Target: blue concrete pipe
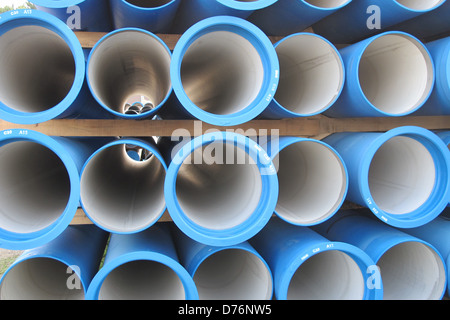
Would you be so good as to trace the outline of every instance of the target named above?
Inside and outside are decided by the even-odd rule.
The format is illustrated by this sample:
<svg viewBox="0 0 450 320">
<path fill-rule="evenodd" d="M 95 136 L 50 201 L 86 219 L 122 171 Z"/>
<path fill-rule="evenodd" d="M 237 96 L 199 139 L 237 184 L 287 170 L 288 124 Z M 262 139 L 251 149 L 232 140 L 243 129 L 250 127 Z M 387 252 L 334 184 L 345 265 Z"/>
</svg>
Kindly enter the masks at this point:
<svg viewBox="0 0 450 320">
<path fill-rule="evenodd" d="M 180 231 L 177 227 L 173 226 L 172 231 L 174 239 L 178 252 L 181 264 L 183 265 L 192 277 L 198 290 L 200 300 L 268 300 L 272 299 L 273 291 L 273 281 L 271 271 L 267 264 L 259 254 L 247 241 L 236 245 L 219 247 L 206 245 L 198 242 L 188 237 Z"/>
<path fill-rule="evenodd" d="M 298 33 L 287 36 L 274 45 L 280 65 L 280 79 L 274 98 L 259 118 L 276 119 L 313 116 L 322 113 L 331 107 L 340 95 L 344 86 L 345 78 L 345 67 L 339 52 L 331 43 L 322 37 L 311 33 Z"/>
<path fill-rule="evenodd" d="M 1 118 L 9 122 L 23 124 L 35 124 L 58 118 L 101 118 L 108 114 L 95 102 L 89 91 L 85 78 L 86 64 L 84 53 L 79 40 L 71 30 L 58 19 L 47 13 L 36 10 L 21 9 L 2 14 L 0 20 L 0 101 Z"/>
<path fill-rule="evenodd" d="M 249 241 L 267 262 L 273 273 L 275 296 L 279 300 L 310 300 L 380 300 L 383 296 L 383 284 L 373 261 L 364 251 L 348 243 L 329 240 L 307 227 L 295 226 L 287 223 L 278 218 L 274 217 L 261 232 Z"/>
<path fill-rule="evenodd" d="M 93 96 L 101 106 L 113 116 L 117 118 L 134 119 L 150 118 L 156 115 L 170 97 L 172 90 L 170 75 L 171 52 L 165 43 L 156 35 L 143 29 L 133 28 L 125 28 L 113 31 L 100 39 L 90 52 L 87 64 L 87 80 L 89 88 Z M 127 105 L 131 105 L 137 102 L 144 104 L 148 103 L 154 106 L 146 110 L 140 109 L 138 113 L 128 114 Z"/>
<path fill-rule="evenodd" d="M 424 128 L 404 126 L 396 128 L 384 133 L 380 132 L 354 133 L 336 133 L 322 140 L 334 147 L 345 161 L 349 175 L 349 187 L 347 195 L 348 200 L 370 209 L 374 215 L 387 224 L 401 228 L 417 227 L 429 222 L 438 216 L 448 204 L 450 188 L 450 153 L 448 148 L 436 134 Z"/>
<path fill-rule="evenodd" d="M 343 90 L 339 98 L 324 114 L 331 117 L 376 117 L 405 116 L 417 111 L 428 99 L 434 87 L 435 81 L 435 72 L 434 63 L 431 55 L 423 43 L 411 35 L 400 32 L 393 31 L 380 34 L 344 48 L 340 50 L 346 71 L 346 78 Z"/>
<path fill-rule="evenodd" d="M 420 1 L 398 0 L 360 0 L 350 2 L 349 4 L 334 14 L 325 18 L 313 25 L 314 32 L 323 36 L 334 43 L 347 44 L 357 42 L 389 29 L 390 27 L 436 9 L 443 4 L 446 0 L 430 0 Z"/>
<path fill-rule="evenodd" d="M 81 204 L 87 216 L 99 227 L 113 233 L 134 233 L 142 231 L 157 222 L 166 210 L 164 198 L 164 183 L 167 167 L 165 161 L 152 138 L 147 139 L 129 138 L 121 138 L 107 143 L 93 153 L 87 160 L 81 172 L 80 192 Z"/>
<path fill-rule="evenodd" d="M 275 214 L 286 222 L 296 225 L 309 226 L 321 223 L 334 215 L 341 207 L 346 197 L 348 186 L 348 176 L 346 166 L 341 156 L 331 147 L 324 142 L 312 139 L 297 137 L 276 137 L 263 142 L 264 138 L 260 137 L 260 145 L 265 149 L 272 160 L 277 170 L 279 185 L 279 194 Z"/>
<path fill-rule="evenodd" d="M 81 139 L 57 137 L 51 137 L 30 130 L 12 129 L 0 131 L 0 152 L 1 156 L 0 169 L 1 196 L 0 207 L 0 247 L 15 250 L 22 250 L 40 246 L 55 238 L 63 232 L 72 221 L 80 202 L 80 174 L 82 167 L 86 160 L 101 142 L 100 138 Z"/>
<path fill-rule="evenodd" d="M 192 278 L 184 267 L 180 264 L 168 223 L 159 223 L 141 232 L 132 234 L 111 234 L 103 265 L 94 277 L 88 289 L 86 296 L 86 300 L 184 300 L 198 300 L 198 291 Z"/>
<path fill-rule="evenodd" d="M 415 112 L 415 115 L 427 116 L 430 115 L 450 115 L 450 40 L 450 36 L 442 39 L 427 43 L 426 45 L 432 57 L 435 64 L 436 74 L 436 82 L 431 95 L 423 106 Z"/>
<path fill-rule="evenodd" d="M 254 12 L 271 6 L 278 1 L 276 0 L 259 0 L 247 1 L 225 0 L 183 0 L 180 4 L 174 23 L 172 30 L 173 33 L 183 33 L 194 24 L 204 19 L 216 16 L 231 16 L 246 19 Z"/>
<path fill-rule="evenodd" d="M 341 10 L 352 2 L 351 0 L 333 0 L 329 1 L 313 0 L 280 0 L 268 7 L 255 12 L 247 19 L 263 30 L 266 34 L 274 36 L 285 36 L 302 31 L 328 16 Z"/>
<path fill-rule="evenodd" d="M 66 24 L 71 29 L 75 31 L 104 32 L 110 32 L 113 28 L 111 18 L 110 5 L 109 0 L 31 0 L 38 10 L 52 14 Z"/>
<path fill-rule="evenodd" d="M 438 250 L 431 244 L 423 240 L 408 234 L 399 229 L 394 228 L 363 212 L 350 211 L 341 211 L 331 219 L 313 228 L 316 232 L 333 241 L 341 241 L 355 246 L 367 253 L 376 264 L 379 269 L 382 281 L 385 300 L 435 300 L 442 299 L 446 286 L 446 264 Z"/>
<path fill-rule="evenodd" d="M 113 24 L 115 29 L 119 29 L 131 27 L 144 29 L 153 33 L 169 33 L 173 23 L 175 15 L 182 0 L 171 0 L 151 1 L 133 0 L 111 0 L 110 2 Z"/>
<path fill-rule="evenodd" d="M 191 238 L 201 243 L 214 246 L 234 245 L 248 240 L 262 229 L 273 214 L 278 199 L 278 181 L 275 168 L 269 156 L 256 142 L 243 135 L 230 132 L 211 132 L 192 139 L 184 139 L 173 147 L 170 152 L 171 161 L 166 175 L 165 186 L 165 195 L 167 208 L 172 219 L 182 232 Z"/>
<path fill-rule="evenodd" d="M 106 246 L 109 234 L 93 225 L 81 225 L 67 227 L 60 236 L 46 244 L 24 251 L 7 270 L 0 281 L 0 299 L 5 300 L 84 300 L 91 281 L 98 271 Z"/>
<path fill-rule="evenodd" d="M 162 118 L 193 118 L 215 125 L 228 126 L 241 124 L 255 118 L 264 111 L 275 95 L 279 79 L 279 65 L 278 58 L 272 43 L 264 33 L 252 24 L 240 18 L 225 16 L 217 16 L 200 21 L 186 31 L 178 41 L 173 52 L 171 67 L 171 77 L 173 88 L 176 98 L 171 105 L 163 109 Z"/>
</svg>

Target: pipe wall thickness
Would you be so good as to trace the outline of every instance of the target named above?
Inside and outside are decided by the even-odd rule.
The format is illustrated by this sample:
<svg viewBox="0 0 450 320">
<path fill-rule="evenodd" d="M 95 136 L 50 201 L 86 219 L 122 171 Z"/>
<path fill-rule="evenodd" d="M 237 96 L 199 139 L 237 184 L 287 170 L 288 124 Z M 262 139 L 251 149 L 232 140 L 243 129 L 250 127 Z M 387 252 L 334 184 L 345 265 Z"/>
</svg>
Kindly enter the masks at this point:
<svg viewBox="0 0 450 320">
<path fill-rule="evenodd" d="M 13 129 L 0 132 L 0 182 L 2 190 L 0 204 L 1 209 L 0 222 L 0 247 L 15 250 L 23 250 L 40 246 L 52 240 L 64 231 L 71 222 L 79 205 L 80 195 L 80 174 L 83 164 L 100 142 L 96 138 L 86 139 L 51 137 L 29 130 Z"/>
<path fill-rule="evenodd" d="M 338 118 L 343 117 L 396 117 L 408 115 L 418 110 L 429 98 L 433 90 L 435 82 L 435 69 L 433 60 L 427 48 L 420 40 L 406 33 L 394 31 L 380 34 L 344 48 L 340 50 L 346 71 L 345 85 L 341 94 L 334 105 L 324 112 L 325 115 Z"/>
<path fill-rule="evenodd" d="M 384 31 L 397 24 L 434 10 L 443 4 L 447 0 L 427 0 L 423 1 L 409 0 L 360 0 L 358 1 L 352 1 L 346 6 L 332 15 L 326 17 L 313 25 L 314 32 L 321 35 L 334 43 L 345 44 L 357 42 Z"/>
<path fill-rule="evenodd" d="M 91 225 L 70 226 L 57 238 L 42 246 L 27 250 L 7 269 L 0 282 L 0 299 L 5 300 L 83 300 L 92 279 L 97 272 L 107 243 L 108 234 L 95 226 Z"/>
<path fill-rule="evenodd" d="M 249 241 L 267 262 L 273 274 L 275 295 L 278 300 L 294 299 L 337 300 L 380 300 L 383 296 L 383 286 L 373 261 L 364 251 L 352 245 L 342 242 L 330 241 L 308 227 L 301 227 L 288 224 L 275 216 L 262 231 Z M 372 277 L 379 279 L 376 286 L 369 286 Z"/>
<path fill-rule="evenodd" d="M 170 152 L 171 159 L 165 181 L 165 195 L 168 211 L 175 224 L 189 237 L 201 243 L 214 246 L 234 245 L 246 241 L 262 229 L 270 218 L 274 211 L 278 196 L 278 181 L 275 168 L 269 156 L 257 143 L 245 136 L 236 133 L 226 132 L 212 132 L 192 139 L 184 139 L 172 148 Z"/>
<path fill-rule="evenodd" d="M 260 28 L 267 34 L 273 36 L 285 36 L 302 31 L 328 16 L 340 10 L 351 3 L 351 0 L 333 0 L 329 1 L 313 0 L 281 0 L 268 7 L 255 12 L 247 19 Z"/>
<path fill-rule="evenodd" d="M 127 299 L 158 300 L 198 300 L 198 291 L 192 278 L 186 270 L 179 262 L 175 246 L 167 223 L 160 223 L 153 226 L 141 232 L 132 234 L 111 234 L 103 266 L 94 277 L 90 285 L 86 296 L 87 300 L 123 300 Z"/>
<path fill-rule="evenodd" d="M 438 250 L 428 242 L 410 235 L 403 231 L 392 227 L 364 213 L 353 211 L 341 211 L 331 219 L 320 225 L 313 227 L 315 231 L 333 241 L 342 241 L 355 246 L 367 253 L 376 264 L 379 270 L 383 284 L 384 300 L 438 300 L 443 298 L 446 286 L 446 264 Z"/>
<path fill-rule="evenodd" d="M 438 136 L 427 129 L 406 126 L 396 128 L 384 133 L 336 133 L 322 140 L 337 150 L 346 164 L 349 176 L 349 187 L 347 195 L 348 200 L 370 209 L 374 215 L 387 224 L 401 228 L 409 228 L 419 226 L 429 222 L 435 218 L 444 210 L 448 203 L 450 189 L 449 184 L 450 153 L 448 148 Z"/>
</svg>

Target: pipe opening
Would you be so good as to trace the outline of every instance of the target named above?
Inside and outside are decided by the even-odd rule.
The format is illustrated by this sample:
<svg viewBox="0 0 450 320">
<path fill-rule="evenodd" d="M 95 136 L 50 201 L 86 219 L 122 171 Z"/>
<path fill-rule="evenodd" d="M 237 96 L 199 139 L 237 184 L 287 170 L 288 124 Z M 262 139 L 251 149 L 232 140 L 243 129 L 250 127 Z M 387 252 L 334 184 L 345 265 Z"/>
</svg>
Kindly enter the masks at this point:
<svg viewBox="0 0 450 320">
<path fill-rule="evenodd" d="M 303 0 L 307 3 L 313 6 L 319 7 L 322 8 L 337 8 L 342 6 L 349 2 L 349 0 Z"/>
<path fill-rule="evenodd" d="M 116 113 L 123 114 L 127 103 L 133 103 L 136 96 L 145 97 L 146 102 L 151 103 L 155 108 L 165 101 L 171 90 L 170 69 L 171 53 L 159 39 L 145 32 L 130 30 L 126 30 L 112 34 L 97 44 L 91 54 L 88 69 L 89 83 L 93 94 L 102 105 Z"/>
<path fill-rule="evenodd" d="M 409 9 L 416 10 L 431 10 L 439 5 L 445 1 L 445 0 L 397 0 L 395 1 Z"/>
<path fill-rule="evenodd" d="M 121 265 L 110 272 L 104 280 L 101 286 L 98 297 L 99 300 L 181 300 L 185 299 L 185 289 L 178 275 L 169 267 L 157 261 L 145 260 L 136 260 Z"/>
<path fill-rule="evenodd" d="M 175 0 L 155 0 L 151 1 L 145 0 L 127 0 L 124 2 L 126 2 L 132 5 L 143 8 L 155 8 L 163 6 L 174 1 Z"/>
<path fill-rule="evenodd" d="M 180 75 L 183 88 L 189 99 L 199 108 L 212 114 L 225 115 L 236 113 L 245 109 L 257 98 L 262 88 L 264 76 L 264 68 L 258 51 L 247 39 L 235 33 L 226 31 L 211 31 L 197 38 L 187 49 L 181 62 Z"/>
<path fill-rule="evenodd" d="M 365 289 L 365 284 L 362 272 L 357 264 L 350 256 L 343 252 L 332 250 L 319 253 L 305 260 L 296 271 L 291 280 L 288 288 L 287 299 L 292 300 L 363 300 Z"/>
<path fill-rule="evenodd" d="M 428 97 L 433 85 L 433 64 L 431 59 L 425 48 L 417 41 L 412 38 L 405 35 L 393 34 L 387 34 L 376 38 L 366 49 L 361 58 L 359 69 L 359 82 L 363 92 L 367 99 L 377 108 L 386 113 L 394 115 L 399 115 L 409 113 L 413 111 L 422 105 Z"/>
<path fill-rule="evenodd" d="M 227 249 L 215 253 L 202 262 L 196 271 L 193 278 L 199 293 L 199 299 L 204 300 L 210 299 L 213 300 L 267 300 L 271 298 L 272 294 L 272 280 L 270 272 L 264 262 L 254 254 L 246 250 L 234 249 Z"/>
<path fill-rule="evenodd" d="M 18 112 L 29 113 L 36 113 L 48 110 L 59 104 L 68 94 L 74 83 L 76 70 L 74 56 L 69 46 L 60 35 L 44 27 L 32 25 L 15 27 L 1 35 L 0 40 L 0 101 L 9 108 Z"/>
<path fill-rule="evenodd" d="M 433 158 L 427 148 L 421 143 L 415 139 L 404 136 L 398 136 L 392 138 L 384 143 L 375 154 L 370 164 L 368 181 L 371 194 L 378 207 L 387 213 L 400 215 L 409 213 L 417 209 L 425 203 L 430 196 L 434 188 L 436 177 L 436 168 Z"/>
<path fill-rule="evenodd" d="M 276 210 L 278 215 L 291 222 L 297 224 L 314 224 L 324 220 L 334 213 L 340 206 L 346 193 L 347 185 L 346 171 L 344 165 L 336 153 L 324 145 L 313 141 L 300 141 L 290 145 L 280 151 L 274 161 L 275 163 L 279 162 L 278 177 L 280 190 Z"/>
<path fill-rule="evenodd" d="M 90 217 L 97 223 L 106 229 L 118 232 L 130 232 L 139 231 L 147 227 L 158 219 L 165 209 L 164 192 L 164 182 L 166 171 L 159 158 L 153 155 L 150 150 L 143 148 L 133 148 L 133 145 L 124 143 L 113 145 L 103 149 L 95 154 L 86 165 L 81 176 L 81 199 L 84 208 Z"/>
<path fill-rule="evenodd" d="M 420 242 L 415 242 L 411 241 L 396 245 L 387 251 L 379 260 L 377 264 L 380 268 L 381 276 L 383 280 L 384 300 L 396 299 L 415 300 L 423 300 L 427 299 L 431 300 L 440 299 L 446 285 L 446 272 L 441 258 L 432 248 Z"/>
<path fill-rule="evenodd" d="M 0 224 L 3 229 L 17 233 L 30 233 L 41 230 L 55 222 L 61 215 L 67 206 L 70 196 L 71 188 L 69 175 L 63 162 L 53 151 L 38 143 L 27 141 L 18 141 L 5 144 L 0 147 L 0 193 Z"/>
<path fill-rule="evenodd" d="M 180 167 L 176 181 L 176 193 L 180 207 L 188 218 L 195 223 L 205 228 L 216 230 L 223 230 L 237 226 L 247 220 L 258 206 L 262 192 L 262 179 L 258 166 L 246 151 L 230 143 L 214 142 L 200 148 L 197 148 L 188 156 Z"/>
<path fill-rule="evenodd" d="M 307 115 L 320 113 L 329 107 L 337 98 L 341 91 L 344 81 L 344 74 L 343 65 L 339 54 L 332 45 L 317 36 L 305 34 L 299 34 L 288 38 L 277 45 L 276 49 L 280 63 L 280 82 L 275 97 L 278 103 L 290 111 L 299 114 Z"/>
<path fill-rule="evenodd" d="M 80 279 L 76 273 L 69 267 L 65 264 L 55 259 L 38 257 L 21 261 L 9 270 L 5 275 L 0 285 L 0 294 L 2 300 L 85 300 L 84 289 Z"/>
</svg>

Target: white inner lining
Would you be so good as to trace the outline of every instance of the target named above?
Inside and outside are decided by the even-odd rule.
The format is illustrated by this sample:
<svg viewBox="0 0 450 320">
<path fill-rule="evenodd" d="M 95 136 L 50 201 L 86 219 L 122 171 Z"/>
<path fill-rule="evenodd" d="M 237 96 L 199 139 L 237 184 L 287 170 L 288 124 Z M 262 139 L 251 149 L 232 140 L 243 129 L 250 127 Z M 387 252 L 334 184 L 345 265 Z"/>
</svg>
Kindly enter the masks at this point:
<svg viewBox="0 0 450 320">
<path fill-rule="evenodd" d="M 445 0 L 396 0 L 397 2 L 410 9 L 417 10 L 427 10 L 432 9 L 436 7 Z"/>
<path fill-rule="evenodd" d="M 348 254 L 336 250 L 332 250 L 319 253 L 307 259 L 297 270 L 291 280 L 288 290 L 287 298 L 290 300 L 359 300 L 363 299 L 365 290 L 365 284 L 363 276 L 360 269 L 355 261 Z"/>
<path fill-rule="evenodd" d="M 185 92 L 191 101 L 197 106 L 207 112 L 220 115 L 226 115 L 236 113 L 248 107 L 257 97 L 262 87 L 264 76 L 264 69 L 258 52 L 248 40 L 237 34 L 226 31 L 214 31 L 201 36 L 190 45 L 183 58 L 180 72 L 182 84 Z"/>
<path fill-rule="evenodd" d="M 265 300 L 270 299 L 272 292 L 272 282 L 270 272 L 267 267 L 261 259 L 252 253 L 244 250 L 236 249 L 227 249 L 215 253 L 202 262 L 194 275 L 194 281 L 199 292 L 199 299 L 226 300 Z"/>
<path fill-rule="evenodd" d="M 397 300 L 419 300 L 428 299 L 433 300 L 440 299 L 443 291 L 446 285 L 445 276 L 446 271 L 441 259 L 433 249 L 419 242 L 406 242 L 395 246 L 387 251 L 379 260 L 377 264 L 380 268 L 383 283 L 384 299 L 388 300 L 392 299 Z"/>
<path fill-rule="evenodd" d="M 70 179 L 66 168 L 60 158 L 52 151 L 46 147 L 32 141 L 17 141 L 0 146 L 0 224 L 3 229 L 18 233 L 29 233 L 41 230 L 55 222 L 64 211 L 68 203 L 70 195 Z"/>
<path fill-rule="evenodd" d="M 425 146 L 416 140 L 405 136 L 397 136 L 385 142 L 376 153 L 371 162 L 369 172 L 369 185 L 370 191 L 376 204 L 384 211 L 391 214 L 405 214 L 415 210 L 425 203 L 431 194 L 433 190 L 436 178 L 436 170 L 433 158 Z"/>
<path fill-rule="evenodd" d="M 10 108 L 19 112 L 32 113 L 44 111 L 52 108 L 61 102 L 67 95 L 73 85 L 75 77 L 75 63 L 73 55 L 67 43 L 56 33 L 46 28 L 39 26 L 20 26 L 8 31 L 0 37 L 0 101 Z"/>
<path fill-rule="evenodd" d="M 376 39 L 368 46 L 363 54 L 359 67 L 359 77 L 361 87 L 366 97 L 375 107 L 384 112 L 395 115 L 410 112 L 423 103 L 431 90 L 433 82 L 433 71 L 431 59 L 424 48 L 415 40 L 407 36 L 394 34 L 387 34 Z"/>
</svg>

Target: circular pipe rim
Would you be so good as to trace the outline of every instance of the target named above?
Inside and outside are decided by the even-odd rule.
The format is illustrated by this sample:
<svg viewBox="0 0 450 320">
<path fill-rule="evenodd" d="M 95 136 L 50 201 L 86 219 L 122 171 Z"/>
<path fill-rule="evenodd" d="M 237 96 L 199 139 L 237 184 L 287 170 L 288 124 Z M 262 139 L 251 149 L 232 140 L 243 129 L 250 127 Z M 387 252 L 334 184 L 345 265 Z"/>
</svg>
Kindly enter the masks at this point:
<svg viewBox="0 0 450 320">
<path fill-rule="evenodd" d="M 319 224 L 326 221 L 334 216 L 340 209 L 345 201 L 348 191 L 349 183 L 349 179 L 348 170 L 346 164 L 341 156 L 334 148 L 322 141 L 309 138 L 295 137 L 289 137 L 289 141 L 282 144 L 277 152 L 273 154 L 269 153 L 272 160 L 283 150 L 288 147 L 296 143 L 301 142 L 313 142 L 323 146 L 333 153 L 339 161 L 341 165 L 344 172 L 345 184 L 343 187 L 343 192 L 340 199 L 338 203 L 336 203 L 336 207 L 333 211 L 329 212 L 327 216 L 319 221 L 308 223 L 296 223 L 293 221 L 288 219 L 281 214 L 275 209 L 274 212 L 279 218 L 291 224 L 302 226 L 311 226 Z"/>
<path fill-rule="evenodd" d="M 425 9 L 419 10 L 421 9 L 416 9 L 410 8 L 399 2 L 398 0 L 394 0 L 395 3 L 399 6 L 405 10 L 415 13 L 424 13 L 429 12 L 438 8 L 446 2 L 448 0 L 444 0 L 437 4 L 431 8 Z"/>
<path fill-rule="evenodd" d="M 137 10 L 150 12 L 155 10 L 159 10 L 169 6 L 178 1 L 180 0 L 171 0 L 164 4 L 157 7 L 143 7 L 133 4 L 126 0 L 120 0 L 120 2 L 124 5 Z"/>
<path fill-rule="evenodd" d="M 29 1 L 36 5 L 49 8 L 64 8 L 76 5 L 78 5 L 85 1 L 86 0 L 57 0 L 59 1 L 51 0 L 31 0 Z"/>
<path fill-rule="evenodd" d="M 150 151 L 159 161 L 163 167 L 166 172 L 168 168 L 166 163 L 163 157 L 159 151 L 154 147 L 148 144 L 143 141 L 136 138 L 123 138 L 108 143 L 103 146 L 94 152 L 86 161 L 83 166 L 81 170 L 80 177 L 80 182 L 85 172 L 87 167 L 90 163 L 90 161 L 103 151 L 111 147 L 119 145 L 124 145 L 128 144 L 135 145 Z M 103 225 L 96 220 L 85 206 L 82 198 L 81 197 L 81 190 L 80 193 L 80 203 L 83 210 L 88 218 L 96 225 L 100 228 L 106 231 L 117 234 L 127 234 L 140 232 L 148 228 L 158 221 L 162 216 L 166 210 L 167 206 L 165 205 L 161 212 L 156 215 L 154 219 L 145 226 L 131 232 L 126 231 L 114 230 Z M 80 183 L 80 191 L 81 189 L 81 181 Z"/>
<path fill-rule="evenodd" d="M 95 275 L 90 284 L 86 294 L 86 300 L 97 300 L 104 281 L 110 273 L 119 267 L 129 262 L 142 261 L 151 261 L 160 263 L 172 269 L 179 278 L 184 287 L 186 300 L 198 300 L 198 291 L 192 278 L 186 270 L 180 263 L 165 255 L 160 253 L 147 251 L 134 251 L 136 252 L 131 252 L 121 255 L 105 264 L 103 266 Z"/>
<path fill-rule="evenodd" d="M 274 96 L 279 80 L 279 65 L 278 58 L 272 43 L 262 31 L 254 25 L 246 20 L 240 18 L 229 16 L 214 16 L 216 17 L 207 18 L 191 26 L 179 39 L 173 51 L 170 71 L 173 89 L 174 92 L 181 104 L 188 113 L 198 119 L 208 123 L 221 126 L 238 125 L 244 123 L 253 119 L 265 110 Z M 193 42 L 206 34 L 216 31 L 228 31 L 244 38 L 253 46 L 261 57 L 264 73 L 262 85 L 256 98 L 247 106 L 243 109 L 237 112 L 225 115 L 214 114 L 203 110 L 194 103 L 193 103 L 184 90 L 181 78 L 181 65 L 185 54 Z"/>
<path fill-rule="evenodd" d="M 363 101 L 382 116 L 387 117 L 400 117 L 412 114 L 423 106 L 427 101 L 430 97 L 432 93 L 435 86 L 435 80 L 436 70 L 434 61 L 428 49 L 419 39 L 412 35 L 408 33 L 400 31 L 388 31 L 375 35 L 368 39 L 370 41 L 363 41 L 363 45 L 360 52 L 352 62 L 356 65 L 355 70 L 351 73 L 354 73 L 356 87 L 361 94 Z M 429 89 L 427 94 L 423 96 L 423 101 L 414 108 L 412 108 L 408 111 L 401 113 L 392 113 L 386 112 L 380 109 L 373 104 L 368 98 L 364 92 L 363 87 L 362 89 L 359 73 L 360 68 L 361 64 L 361 60 L 368 47 L 376 40 L 381 37 L 388 36 L 391 35 L 397 35 L 407 39 L 411 40 L 419 46 L 426 54 L 429 59 L 430 67 L 433 74 Z"/>
<path fill-rule="evenodd" d="M 344 62 L 340 53 L 335 46 L 335 45 L 325 38 L 317 34 L 310 33 L 306 32 L 300 32 L 289 35 L 275 43 L 274 46 L 275 49 L 286 40 L 287 42 L 290 38 L 298 36 L 306 35 L 315 37 L 323 41 L 330 46 L 330 49 L 335 53 L 341 67 L 341 83 L 335 97 L 329 101 L 328 105 L 324 108 L 315 112 L 309 113 L 298 113 L 290 110 L 285 107 L 279 103 L 274 96 L 273 101 L 277 107 L 281 109 L 285 112 L 291 117 L 303 117 L 314 116 L 322 113 L 326 111 L 331 108 L 338 99 L 342 92 L 344 88 L 346 76 L 346 71 L 345 67 Z"/>
<path fill-rule="evenodd" d="M 296 271 L 300 268 L 302 264 L 310 258 L 320 253 L 331 251 L 338 251 L 347 254 L 358 266 L 364 279 L 365 288 L 364 293 L 363 300 L 382 300 L 383 296 L 383 286 L 381 282 L 379 288 L 369 289 L 367 287 L 367 278 L 368 276 L 367 269 L 376 263 L 362 250 L 350 244 L 342 242 L 321 242 L 303 249 L 286 265 L 284 270 L 280 279 L 275 279 L 275 295 L 278 300 L 287 300 L 287 296 L 290 283 Z"/>
<path fill-rule="evenodd" d="M 204 244 L 215 246 L 221 246 L 232 245 L 246 241 L 257 233 L 266 225 L 273 213 L 278 199 L 278 181 L 275 169 L 272 162 L 266 152 L 255 142 L 247 137 L 231 132 L 212 132 L 196 138 L 185 144 L 178 152 L 176 156 L 179 160 L 171 162 L 167 171 L 164 189 L 166 200 L 167 209 L 173 221 L 181 231 L 193 239 Z M 210 143 L 219 142 L 227 143 L 227 140 L 236 143 L 235 147 L 240 148 L 246 152 L 250 151 L 249 156 L 256 155 L 257 159 L 253 159 L 261 172 L 262 187 L 261 196 L 258 204 L 254 211 L 247 220 L 236 226 L 227 229 L 219 230 L 212 230 L 198 225 L 185 215 L 177 198 L 176 186 L 177 176 L 183 162 L 194 150 Z M 245 141 L 244 145 L 241 140 Z"/>
<path fill-rule="evenodd" d="M 332 7 L 322 7 L 314 5 L 305 0 L 298 0 L 296 1 L 301 1 L 303 4 L 316 10 L 327 11 L 333 11 L 338 10 L 344 7 L 349 4 L 352 0 L 348 0 L 343 3 L 340 5 Z M 282 1 L 284 0 L 279 0 Z"/>
<path fill-rule="evenodd" d="M 0 147 L 11 142 L 23 141 L 27 141 L 39 144 L 47 148 L 55 154 L 66 168 L 70 185 L 70 195 L 66 207 L 57 220 L 47 227 L 41 230 L 25 234 L 8 231 L 0 228 L 1 232 L 1 237 L 0 241 L 2 247 L 14 250 L 21 250 L 40 246 L 52 240 L 62 233 L 72 221 L 78 207 L 79 201 L 79 192 L 80 188 L 79 173 L 77 168 L 73 160 L 68 154 L 66 149 L 60 144 L 52 138 L 41 133 L 29 130 L 13 129 L 11 130 L 5 130 L 0 132 Z M 9 236 L 6 239 L 5 235 Z"/>
<path fill-rule="evenodd" d="M 91 83 L 88 70 L 89 70 L 92 57 L 98 47 L 102 45 L 103 41 L 113 36 L 118 33 L 131 31 L 134 32 L 140 32 L 148 35 L 158 41 L 161 46 L 166 50 L 171 60 L 172 58 L 172 53 L 166 43 L 159 37 L 155 34 L 151 32 L 144 29 L 132 27 L 123 28 L 117 29 L 108 33 L 101 38 L 94 46 L 90 52 L 87 60 L 86 67 L 86 72 L 87 84 L 92 95 L 99 105 L 104 109 L 115 116 L 120 118 L 131 119 L 140 119 L 150 117 L 156 114 L 166 103 L 172 94 L 173 90 L 173 85 L 171 84 L 169 89 L 164 99 L 156 106 L 150 110 L 145 112 L 141 114 L 124 114 L 112 109 L 103 103 L 99 97 L 94 93 L 95 91 Z"/>
<path fill-rule="evenodd" d="M 253 11 L 262 9 L 270 6 L 278 1 L 279 0 L 257 0 L 249 2 L 232 0 L 215 0 L 219 3 L 232 9 L 239 10 L 244 10 Z"/>
<path fill-rule="evenodd" d="M 440 138 L 429 130 L 420 127 L 408 126 L 394 128 L 382 134 L 369 145 L 364 159 L 359 168 L 359 178 L 360 176 L 359 189 L 362 197 L 365 201 L 366 206 L 382 221 L 395 227 L 406 228 L 411 228 L 420 226 L 432 220 L 440 214 L 447 205 L 450 194 L 450 158 L 449 153 L 444 151 L 448 148 Z M 423 144 L 432 157 L 436 167 L 436 180 L 432 192 L 426 201 L 416 209 L 406 214 L 398 215 L 388 213 L 381 209 L 376 203 L 371 194 L 369 184 L 369 171 L 372 160 L 379 148 L 387 141 L 396 136 L 405 136 L 413 139 Z"/>
<path fill-rule="evenodd" d="M 44 111 L 31 113 L 19 112 L 7 106 L 0 101 L 0 109 L 4 116 L 2 116 L 6 121 L 21 124 L 34 124 L 47 121 L 57 117 L 69 108 L 79 95 L 84 83 L 86 71 L 86 65 L 82 47 L 74 32 L 62 21 L 50 14 L 42 11 L 31 9 L 20 9 L 4 13 L 0 15 L 0 35 L 5 33 L 17 27 L 24 26 L 38 26 L 43 27 L 55 33 L 63 39 L 66 43 L 73 55 L 75 70 L 73 83 L 70 90 L 62 101 L 56 105 Z M 7 25 L 12 23 L 21 25 L 14 25 L 12 28 Z M 11 13 L 18 12 L 14 14 Z"/>
</svg>

